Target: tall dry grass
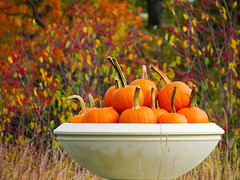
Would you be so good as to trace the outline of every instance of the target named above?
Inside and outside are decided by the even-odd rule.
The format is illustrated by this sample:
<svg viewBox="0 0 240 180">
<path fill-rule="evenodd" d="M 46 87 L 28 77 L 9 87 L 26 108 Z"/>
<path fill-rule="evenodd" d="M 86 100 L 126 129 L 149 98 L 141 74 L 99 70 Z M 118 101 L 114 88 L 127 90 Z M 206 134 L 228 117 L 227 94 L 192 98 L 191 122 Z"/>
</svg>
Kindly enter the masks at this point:
<svg viewBox="0 0 240 180">
<path fill-rule="evenodd" d="M 71 159 L 71 158 L 61 147 L 58 142 L 53 143 L 55 145 L 41 146 L 26 141 L 21 143 L 21 145 L 17 144 L 13 145 L 8 143 L 0 143 L 0 179 L 21 179 L 25 180 L 32 179 L 30 180 L 60 179 L 72 179 L 93 180 L 102 179 L 84 169 Z M 222 140 L 209 156 L 199 165 L 191 171 L 176 179 L 177 180 L 200 180 L 204 179 L 217 180 L 219 179 L 236 180 L 240 179 L 240 159 L 239 150 L 234 140 L 230 142 L 227 141 L 226 147 L 223 147 Z M 39 147 L 45 147 L 43 148 L 37 148 Z"/>
<path fill-rule="evenodd" d="M 53 147 L 49 146 L 44 149 L 39 149 L 34 145 L 22 144 L 22 146 L 5 144 L 1 143 L 0 146 L 0 179 L 4 179 L 11 180 L 9 179 L 30 180 L 36 180 L 59 179 L 65 179 L 69 180 L 74 179 L 99 179 L 94 175 L 85 170 L 72 160 L 70 156 L 58 146 Z"/>
</svg>

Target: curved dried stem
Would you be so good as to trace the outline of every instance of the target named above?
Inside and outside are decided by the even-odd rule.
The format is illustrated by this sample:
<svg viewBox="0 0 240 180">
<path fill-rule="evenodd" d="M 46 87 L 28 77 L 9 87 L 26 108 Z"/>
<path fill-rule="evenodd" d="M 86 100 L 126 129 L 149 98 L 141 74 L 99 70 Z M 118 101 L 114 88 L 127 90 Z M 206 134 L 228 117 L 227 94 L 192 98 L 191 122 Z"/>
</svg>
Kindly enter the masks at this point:
<svg viewBox="0 0 240 180">
<path fill-rule="evenodd" d="M 177 87 L 175 85 L 172 93 L 171 102 L 171 113 L 176 113 L 175 104 L 175 99 L 176 91 Z"/>
<path fill-rule="evenodd" d="M 151 104 L 150 108 L 153 109 L 157 108 L 156 107 L 155 96 L 155 91 L 153 87 L 151 89 Z"/>
<path fill-rule="evenodd" d="M 116 67 L 116 72 L 117 70 L 120 79 L 122 83 L 123 88 L 124 87 L 127 87 L 127 82 L 122 70 L 117 60 L 118 59 L 112 58 L 113 61 Z"/>
<path fill-rule="evenodd" d="M 134 93 L 133 106 L 132 110 L 133 109 L 139 109 L 140 108 L 139 103 L 140 88 L 140 87 L 141 86 L 137 85 Z"/>
<path fill-rule="evenodd" d="M 117 72 L 119 76 L 121 83 L 122 81 L 122 86 L 125 87 L 127 86 L 126 78 L 125 77 L 121 69 L 121 68 L 116 59 L 109 56 L 107 58 L 112 64 L 114 68 Z"/>
<path fill-rule="evenodd" d="M 117 78 L 115 80 L 116 84 L 115 85 L 115 90 L 119 89 L 120 88 L 121 88 L 120 80 Z"/>
<path fill-rule="evenodd" d="M 95 103 L 94 99 L 92 95 L 93 94 L 88 94 L 88 96 L 91 108 L 96 106 Z"/>
<path fill-rule="evenodd" d="M 108 56 L 107 58 L 111 63 L 114 68 L 115 70 L 116 68 L 116 67 L 115 63 L 112 58 L 113 57 Z"/>
<path fill-rule="evenodd" d="M 196 85 L 193 85 L 192 88 L 190 100 L 190 105 L 189 106 L 190 108 L 194 108 L 195 107 L 197 103 L 196 102 Z"/>
<path fill-rule="evenodd" d="M 159 74 L 164 81 L 166 85 L 171 83 L 171 82 L 165 74 L 155 66 L 151 64 L 150 63 L 149 68 L 153 70 L 158 74 Z"/>
<path fill-rule="evenodd" d="M 86 113 L 86 109 L 85 104 L 82 98 L 78 95 L 73 95 L 69 96 L 66 100 L 67 101 L 73 99 L 77 99 L 79 101 L 82 108 L 82 112 L 81 115 L 85 114 Z"/>
<path fill-rule="evenodd" d="M 148 80 L 147 68 L 146 65 L 142 65 L 142 79 L 147 80 Z"/>
</svg>

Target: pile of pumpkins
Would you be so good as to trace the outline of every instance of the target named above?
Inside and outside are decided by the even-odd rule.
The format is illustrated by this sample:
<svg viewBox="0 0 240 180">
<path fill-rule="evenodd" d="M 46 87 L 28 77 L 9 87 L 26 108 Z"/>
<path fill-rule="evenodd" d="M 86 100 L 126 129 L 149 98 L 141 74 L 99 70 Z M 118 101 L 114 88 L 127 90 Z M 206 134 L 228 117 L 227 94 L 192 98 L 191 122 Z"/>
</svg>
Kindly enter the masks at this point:
<svg viewBox="0 0 240 180">
<path fill-rule="evenodd" d="M 70 123 L 210 123 L 207 114 L 196 105 L 196 87 L 194 84 L 191 89 L 184 83 L 180 81 L 172 82 L 168 79 L 166 75 L 156 67 L 151 64 L 149 68 L 159 74 L 164 81 L 166 85 L 158 91 L 156 86 L 152 81 L 148 80 L 147 74 L 147 70 L 145 65 L 142 66 L 142 78 L 135 80 L 128 85 L 125 77 L 117 60 L 111 57 L 107 57 L 118 74 L 119 79 L 116 79 L 116 85 L 109 88 L 106 92 L 104 98 L 104 107 L 99 108 L 95 107 L 93 97 L 89 95 L 91 108 L 86 108 L 83 99 L 77 95 L 72 95 L 65 100 L 78 99 L 82 108 L 78 115 L 73 116 Z"/>
</svg>

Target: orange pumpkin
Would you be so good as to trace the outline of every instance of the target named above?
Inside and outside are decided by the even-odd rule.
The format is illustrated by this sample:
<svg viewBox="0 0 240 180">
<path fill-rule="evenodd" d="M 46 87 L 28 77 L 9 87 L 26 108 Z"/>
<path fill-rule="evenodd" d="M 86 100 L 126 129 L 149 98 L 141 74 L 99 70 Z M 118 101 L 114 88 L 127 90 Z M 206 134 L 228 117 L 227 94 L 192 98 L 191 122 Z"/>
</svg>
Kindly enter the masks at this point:
<svg viewBox="0 0 240 180">
<path fill-rule="evenodd" d="M 155 93 L 155 101 L 157 98 L 158 91 L 156 86 L 152 81 L 148 80 L 147 70 L 145 65 L 143 65 L 142 68 L 142 77 L 141 79 L 137 79 L 130 83 L 130 85 L 139 85 L 143 93 L 144 97 L 144 101 L 143 106 L 145 106 L 150 107 L 151 105 L 151 89 L 153 86 Z"/>
<path fill-rule="evenodd" d="M 82 119 L 82 122 L 85 123 L 117 123 L 119 119 L 119 115 L 118 112 L 111 107 L 105 107 L 103 108 L 95 108 L 86 112 Z"/>
<path fill-rule="evenodd" d="M 157 123 L 157 119 L 153 111 L 149 108 L 145 106 L 140 107 L 139 104 L 139 100 L 140 90 L 141 90 L 139 85 L 137 85 L 135 89 L 135 91 L 133 101 L 133 106 L 131 109 L 127 109 L 122 112 L 119 118 L 119 123 Z"/>
<path fill-rule="evenodd" d="M 169 112 L 164 109 L 158 108 L 156 108 L 156 106 L 155 91 L 153 87 L 152 86 L 151 93 L 151 106 L 150 107 L 155 114 L 155 115 L 157 119 L 159 124 L 159 120 L 158 120 L 160 116 L 164 113 L 168 113 Z"/>
<path fill-rule="evenodd" d="M 114 65 L 114 67 L 118 73 L 120 81 L 121 81 L 122 85 L 122 87 L 114 91 L 114 92 L 112 95 L 111 103 L 114 109 L 115 109 L 119 112 L 123 112 L 123 111 L 132 107 L 133 106 L 133 102 L 134 92 L 136 87 L 135 85 L 129 86 L 128 86 L 126 81 L 125 76 L 124 76 L 120 66 L 115 58 L 108 57 L 108 58 Z M 140 106 L 142 106 L 144 102 L 144 96 L 142 91 L 140 89 L 139 102 Z"/>
<path fill-rule="evenodd" d="M 120 81 L 119 83 L 119 79 L 117 79 L 115 80 L 116 84 L 115 86 L 111 86 L 106 92 L 104 98 L 104 103 L 105 107 L 109 107 L 112 106 L 111 99 L 112 99 L 112 95 L 117 88 L 118 90 L 121 86 Z"/>
<path fill-rule="evenodd" d="M 196 104 L 196 92 L 195 92 L 196 87 L 197 86 L 193 85 L 191 95 L 190 101 L 190 105 L 189 108 L 183 108 L 177 111 L 177 113 L 184 115 L 187 119 L 189 124 L 190 123 L 209 123 L 209 120 L 207 114 L 201 109 L 195 106 Z"/>
<path fill-rule="evenodd" d="M 171 112 L 169 113 L 164 113 L 160 116 L 158 120 L 160 124 L 161 123 L 188 123 L 188 122 L 185 116 L 181 114 L 176 113 L 176 110 L 174 105 L 175 97 L 177 88 L 175 85 L 172 93 L 171 102 Z"/>
<path fill-rule="evenodd" d="M 71 95 L 73 96 L 69 96 L 66 100 L 67 101 L 72 99 L 76 99 L 79 100 L 79 101 L 81 105 L 82 109 L 79 113 L 79 114 L 76 115 L 72 117 L 72 120 L 71 118 L 70 123 L 82 123 L 82 118 L 83 116 L 86 112 L 86 108 L 83 100 L 80 96 L 76 95 Z"/>
<path fill-rule="evenodd" d="M 163 72 L 153 65 L 150 65 L 150 69 L 151 69 L 158 73 L 163 79 L 166 85 L 162 88 L 160 90 L 158 94 L 158 101 L 160 108 L 164 108 L 165 109 L 169 112 L 171 112 L 171 98 L 172 92 L 175 85 L 177 88 L 177 90 L 175 100 L 175 106 L 176 110 L 178 110 L 182 108 L 187 107 L 189 106 L 190 100 L 191 89 L 184 83 L 180 81 L 171 82 Z"/>
</svg>

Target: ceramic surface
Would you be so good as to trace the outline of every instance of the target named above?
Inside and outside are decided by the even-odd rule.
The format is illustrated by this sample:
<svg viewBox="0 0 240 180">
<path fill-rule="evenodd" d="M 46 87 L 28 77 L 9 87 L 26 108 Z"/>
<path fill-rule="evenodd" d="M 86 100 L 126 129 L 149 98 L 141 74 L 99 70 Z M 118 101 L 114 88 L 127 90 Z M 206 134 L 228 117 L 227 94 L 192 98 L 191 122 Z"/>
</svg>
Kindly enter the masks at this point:
<svg viewBox="0 0 240 180">
<path fill-rule="evenodd" d="M 213 123 L 199 124 L 87 124 L 65 123 L 53 131 L 60 143 L 73 159 L 86 169 L 101 177 L 109 179 L 168 179 L 180 176 L 194 168 L 204 160 L 211 152 L 215 148 L 224 132 L 220 127 Z"/>
</svg>

